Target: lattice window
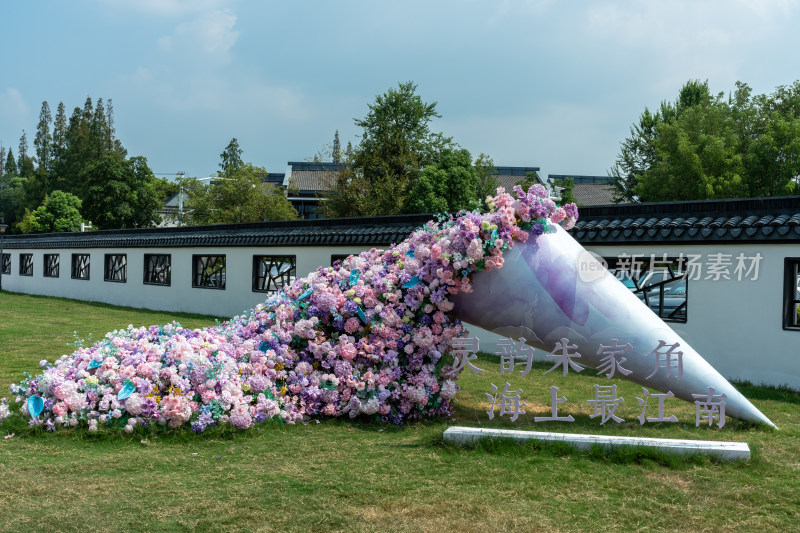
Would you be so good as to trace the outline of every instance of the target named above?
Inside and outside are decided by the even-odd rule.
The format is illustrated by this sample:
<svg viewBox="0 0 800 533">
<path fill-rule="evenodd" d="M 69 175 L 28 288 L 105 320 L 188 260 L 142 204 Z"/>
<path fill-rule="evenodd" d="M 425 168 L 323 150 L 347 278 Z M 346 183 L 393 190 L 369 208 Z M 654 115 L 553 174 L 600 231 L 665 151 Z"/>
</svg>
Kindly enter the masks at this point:
<svg viewBox="0 0 800 533">
<path fill-rule="evenodd" d="M 785 258 L 785 281 L 784 286 L 785 290 L 784 305 L 784 329 L 800 330 L 800 258 Z"/>
<path fill-rule="evenodd" d="M 226 283 L 226 255 L 193 255 L 193 279 L 192 286 L 196 288 L 204 288 L 225 289 Z"/>
<path fill-rule="evenodd" d="M 11 275 L 11 254 L 3 253 L 2 255 L 0 268 L 2 268 L 2 273 L 7 275 Z"/>
<path fill-rule="evenodd" d="M 127 258 L 126 254 L 105 254 L 104 267 L 104 281 L 125 283 L 127 280 Z"/>
<path fill-rule="evenodd" d="M 163 285 L 167 286 L 171 285 L 171 255 L 167 254 L 145 254 L 144 259 L 144 284 Z"/>
<path fill-rule="evenodd" d="M 606 259 L 609 265 L 609 270 L 655 313 L 667 322 L 687 322 L 688 282 L 685 260 L 681 261 L 669 258 L 659 257 L 643 258 L 639 255 L 638 262 L 618 258 Z"/>
<path fill-rule="evenodd" d="M 44 268 L 43 273 L 44 277 L 51 277 L 58 278 L 60 274 L 60 254 L 44 254 Z"/>
<path fill-rule="evenodd" d="M 20 254 L 20 259 L 19 272 L 20 276 L 33 276 L 33 254 Z"/>
<path fill-rule="evenodd" d="M 263 292 L 274 293 L 291 284 L 294 280 L 296 276 L 296 256 L 253 256 L 253 291 L 258 292 Z"/>
<path fill-rule="evenodd" d="M 89 280 L 90 278 L 90 254 L 72 254 L 71 275 L 72 279 Z"/>
</svg>

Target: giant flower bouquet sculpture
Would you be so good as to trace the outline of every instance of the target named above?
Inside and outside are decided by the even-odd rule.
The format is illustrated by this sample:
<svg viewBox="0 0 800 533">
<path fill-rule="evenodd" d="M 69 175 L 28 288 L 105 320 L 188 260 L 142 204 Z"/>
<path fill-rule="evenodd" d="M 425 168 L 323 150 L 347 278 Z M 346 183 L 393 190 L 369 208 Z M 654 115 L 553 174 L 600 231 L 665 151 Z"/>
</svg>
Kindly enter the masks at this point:
<svg viewBox="0 0 800 533">
<path fill-rule="evenodd" d="M 91 347 L 84 347 L 51 363 L 42 360 L 43 372 L 36 376 L 27 375 L 12 391 L 22 405 L 21 414 L 50 429 L 86 425 L 91 432 L 103 427 L 132 431 L 135 426 L 164 425 L 175 428 L 185 425 L 200 433 L 212 426 L 229 424 L 242 430 L 269 419 L 292 423 L 311 417 L 370 416 L 398 424 L 424 416 L 449 415 L 459 379 L 450 346 L 451 340 L 467 334 L 460 321 L 447 314 L 453 309 L 452 295 L 470 292 L 473 273 L 502 268 L 504 250 L 552 231 L 557 223 L 569 230 L 578 218 L 575 204 L 557 207 L 540 184 L 525 191 L 516 186 L 514 196 L 499 188 L 496 196 L 487 198 L 487 212 L 462 212 L 458 216 L 430 222 L 387 250 L 374 249 L 348 258 L 331 268 L 321 267 L 248 312 L 223 324 L 191 331 L 174 324 L 113 331 Z M 0 406 L 0 419 L 10 414 L 5 399 Z"/>
</svg>

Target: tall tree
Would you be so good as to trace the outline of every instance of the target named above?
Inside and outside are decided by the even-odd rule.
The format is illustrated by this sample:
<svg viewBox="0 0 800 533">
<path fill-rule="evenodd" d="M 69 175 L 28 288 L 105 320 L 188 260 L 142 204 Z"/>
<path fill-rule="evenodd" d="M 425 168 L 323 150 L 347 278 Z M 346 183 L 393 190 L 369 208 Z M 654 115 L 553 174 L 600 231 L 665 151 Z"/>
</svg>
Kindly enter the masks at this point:
<svg viewBox="0 0 800 533">
<path fill-rule="evenodd" d="M 15 161 L 12 148 L 9 148 L 6 160 L 5 167 L 5 175 L 9 177 L 14 177 L 19 176 L 19 174 L 16 161 Z"/>
<path fill-rule="evenodd" d="M 48 102 L 44 101 L 41 108 L 34 144 L 38 165 L 38 169 L 40 177 L 46 176 L 52 169 L 52 136 L 50 132 L 50 124 L 52 120 L 51 112 Z"/>
<path fill-rule="evenodd" d="M 442 149 L 453 146 L 451 139 L 430 131 L 431 120 L 440 116 L 436 110 L 436 102 L 426 104 L 416 92 L 417 86 L 411 81 L 399 85 L 376 97 L 375 102 L 368 105 L 369 111 L 363 119 L 355 119 L 354 123 L 363 130 L 361 143 L 349 152 L 343 170 L 339 172 L 334 183 L 330 183 L 331 191 L 329 200 L 324 203 L 323 210 L 326 216 L 368 216 L 378 214 L 392 214 L 402 212 L 408 192 L 424 166 L 434 163 Z"/>
<path fill-rule="evenodd" d="M 51 164 L 54 181 L 58 181 L 60 186 L 63 179 L 59 174 L 63 167 L 63 163 L 66 152 L 67 132 L 67 121 L 65 113 L 65 107 L 63 102 L 59 102 L 54 121 L 52 137 L 51 158 Z"/>
<path fill-rule="evenodd" d="M 332 149 L 332 161 L 335 163 L 341 163 L 341 147 L 339 137 L 338 130 L 336 130 L 333 142 Z"/>
<path fill-rule="evenodd" d="M 237 140 L 234 136 L 224 150 L 220 155 L 221 161 L 219 165 L 221 169 L 221 176 L 230 176 L 242 167 L 244 164 L 241 157 L 243 151 L 240 148 Z"/>
<path fill-rule="evenodd" d="M 0 145 L 0 177 L 3 177 L 5 174 L 5 169 L 6 151 L 4 146 Z"/>
<path fill-rule="evenodd" d="M 28 154 L 28 145 L 26 132 L 23 130 L 19 143 L 19 152 L 17 164 L 17 168 L 20 176 L 28 178 L 34 176 L 34 166 L 33 161 Z"/>
</svg>

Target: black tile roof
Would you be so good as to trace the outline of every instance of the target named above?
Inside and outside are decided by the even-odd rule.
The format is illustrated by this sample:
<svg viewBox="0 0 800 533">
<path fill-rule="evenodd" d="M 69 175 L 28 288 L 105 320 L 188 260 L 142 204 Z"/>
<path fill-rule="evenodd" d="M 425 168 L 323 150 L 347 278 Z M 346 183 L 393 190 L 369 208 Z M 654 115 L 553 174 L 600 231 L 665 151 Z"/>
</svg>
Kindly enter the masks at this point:
<svg viewBox="0 0 800 533">
<path fill-rule="evenodd" d="M 6 249 L 82 248 L 224 246 L 313 246 L 328 245 L 385 246 L 402 241 L 414 230 L 433 218 L 432 214 L 356 218 L 324 219 L 169 228 L 155 228 L 120 230 L 109 230 L 80 233 L 66 233 L 7 235 L 4 240 Z"/>
<path fill-rule="evenodd" d="M 789 243 L 800 243 L 800 196 L 782 197 L 634 204 L 595 206 L 579 208 L 580 219 L 570 233 L 582 244 L 607 244 L 689 242 L 703 243 L 779 241 Z"/>
</svg>

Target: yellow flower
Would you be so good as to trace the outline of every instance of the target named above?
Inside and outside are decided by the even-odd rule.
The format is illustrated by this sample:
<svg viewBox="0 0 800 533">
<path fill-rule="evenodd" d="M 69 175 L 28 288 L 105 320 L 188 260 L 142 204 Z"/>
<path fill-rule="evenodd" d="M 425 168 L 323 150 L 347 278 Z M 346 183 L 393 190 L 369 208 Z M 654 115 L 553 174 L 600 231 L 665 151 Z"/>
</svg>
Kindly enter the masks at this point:
<svg viewBox="0 0 800 533">
<path fill-rule="evenodd" d="M 246 392 L 248 392 L 250 389 L 250 385 L 246 383 L 242 385 L 242 390 Z"/>
<path fill-rule="evenodd" d="M 274 367 L 275 370 L 278 371 L 282 370 L 284 369 L 284 365 L 281 363 L 276 363 Z"/>
<path fill-rule="evenodd" d="M 361 304 L 362 302 L 361 298 L 357 297 L 356 297 L 352 300 L 357 304 Z"/>
<path fill-rule="evenodd" d="M 287 389 L 285 385 L 284 386 L 283 385 L 279 391 L 278 390 L 279 395 L 283 396 L 284 395 L 287 393 Z"/>
</svg>

